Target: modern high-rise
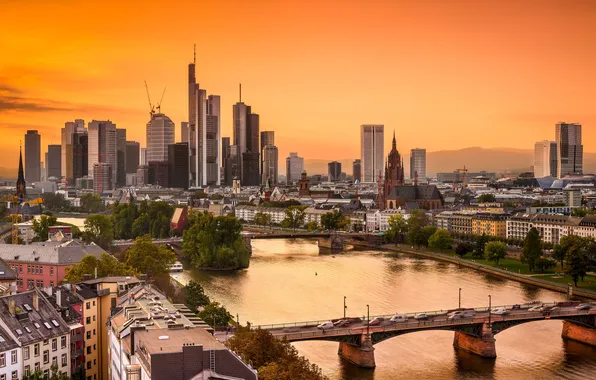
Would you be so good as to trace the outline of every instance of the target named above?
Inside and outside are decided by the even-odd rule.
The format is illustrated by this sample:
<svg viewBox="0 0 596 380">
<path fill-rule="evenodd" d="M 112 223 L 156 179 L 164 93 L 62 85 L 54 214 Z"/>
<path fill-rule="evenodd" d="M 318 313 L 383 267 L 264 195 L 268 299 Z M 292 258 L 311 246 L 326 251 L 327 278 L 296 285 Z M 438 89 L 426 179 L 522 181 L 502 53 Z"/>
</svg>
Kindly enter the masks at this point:
<svg viewBox="0 0 596 380">
<path fill-rule="evenodd" d="M 188 143 L 186 142 L 168 145 L 168 149 L 169 179 L 169 187 L 176 188 L 188 189 L 189 185 L 189 171 L 188 148 Z"/>
<path fill-rule="evenodd" d="M 583 156 L 582 133 L 582 128 L 581 124 L 560 122 L 556 126 L 557 160 L 558 158 L 557 171 L 557 177 L 561 178 L 567 175 L 577 175 L 583 173 Z"/>
<path fill-rule="evenodd" d="M 261 177 L 263 186 L 269 182 L 273 185 L 276 185 L 278 181 L 278 148 L 273 145 L 265 145 L 262 150 L 262 175 Z"/>
<path fill-rule="evenodd" d="M 189 123 L 187 122 L 181 122 L 181 131 L 180 138 L 181 142 L 188 142 L 189 140 Z"/>
<path fill-rule="evenodd" d="M 336 161 L 335 161 L 328 163 L 328 180 L 333 182 L 338 181 L 340 180 L 341 170 L 341 163 Z"/>
<path fill-rule="evenodd" d="M 361 159 L 355 159 L 353 162 L 353 172 L 352 170 L 353 176 L 353 180 L 356 181 L 360 182 L 362 181 L 361 172 Z"/>
<path fill-rule="evenodd" d="M 290 185 L 300 180 L 302 173 L 304 169 L 304 158 L 298 156 L 297 152 L 290 152 L 288 157 L 286 159 L 286 183 Z"/>
<path fill-rule="evenodd" d="M 163 113 L 154 113 L 151 115 L 151 119 L 146 126 L 146 145 L 147 149 L 146 154 L 146 158 L 147 162 L 166 162 L 168 159 L 168 146 L 175 143 L 175 126 L 172 120 Z"/>
<path fill-rule="evenodd" d="M 57 179 L 61 179 L 61 145 L 48 145 L 48 150 L 46 156 L 46 162 L 47 178 L 54 177 Z"/>
<path fill-rule="evenodd" d="M 419 180 L 426 180 L 427 177 L 426 172 L 426 149 L 418 148 L 414 148 L 416 149 L 411 149 L 410 160 L 410 178 L 413 179 L 415 178 L 416 173 Z"/>
<path fill-rule="evenodd" d="M 75 122 L 66 122 L 65 127 L 61 129 L 61 171 L 62 177 L 66 179 L 70 183 L 74 183 L 73 179 L 73 170 L 72 166 L 73 162 L 72 135 L 77 132 L 81 132 L 85 131 L 85 122 L 81 119 L 75 119 Z M 92 167 L 91 165 L 89 173 L 92 174 Z"/>
<path fill-rule="evenodd" d="M 274 131 L 261 131 L 260 134 L 260 145 L 261 151 L 265 146 L 270 145 L 275 145 Z"/>
<path fill-rule="evenodd" d="M 82 178 L 89 175 L 93 177 L 93 172 L 89 173 L 88 156 L 88 132 L 85 130 L 80 130 L 79 132 L 75 132 L 71 137 L 72 141 L 71 147 L 72 153 L 72 182 L 75 183 L 78 178 Z"/>
<path fill-rule="evenodd" d="M 220 185 L 220 168 L 221 164 L 220 159 L 220 142 L 221 138 L 220 133 L 220 96 L 216 95 L 209 95 L 207 98 L 207 107 L 205 143 L 205 148 L 203 149 L 205 156 L 203 161 L 202 174 L 203 177 L 202 184 L 207 186 Z"/>
<path fill-rule="evenodd" d="M 224 186 L 233 186 L 233 179 L 240 179 L 240 158 L 239 147 L 235 145 L 229 145 L 227 149 L 227 154 L 224 160 Z"/>
<path fill-rule="evenodd" d="M 126 138 L 126 129 L 116 129 L 117 141 L 117 164 L 116 187 L 122 187 L 126 186 L 126 155 L 127 151 Z"/>
<path fill-rule="evenodd" d="M 140 163 L 140 146 L 139 142 L 133 141 L 126 141 L 126 173 L 131 174 L 135 173 Z"/>
<path fill-rule="evenodd" d="M 146 157 L 147 149 L 145 148 L 141 148 L 140 151 L 140 165 L 147 165 L 147 161 Z"/>
<path fill-rule="evenodd" d="M 361 125 L 361 154 L 362 176 L 362 182 L 372 183 L 377 181 L 380 174 L 382 175 L 384 168 L 384 125 Z"/>
<path fill-rule="evenodd" d="M 39 182 L 41 178 L 41 137 L 37 130 L 27 130 L 25 137 L 25 179 L 27 183 Z"/>
<path fill-rule="evenodd" d="M 259 167 L 260 161 L 260 153 L 246 152 L 242 154 L 242 177 L 241 184 L 244 186 L 259 186 L 261 182 L 260 181 L 260 171 Z"/>
<path fill-rule="evenodd" d="M 100 194 L 104 192 L 112 189 L 112 166 L 109 164 L 104 162 L 94 163 L 93 170 L 93 188 L 95 193 Z"/>
<path fill-rule="evenodd" d="M 558 163 L 557 156 L 557 144 L 555 141 L 544 140 L 535 143 L 534 152 L 534 176 L 537 178 L 541 178 L 550 176 L 557 177 L 557 167 Z"/>
<path fill-rule="evenodd" d="M 111 168 L 110 173 L 112 177 L 110 185 L 116 184 L 117 166 L 117 138 L 116 125 L 109 120 L 103 121 L 94 120 L 88 123 L 88 173 L 93 173 L 95 180 L 94 166 L 98 163 L 107 163 Z M 102 174 L 105 173 L 105 169 L 102 169 Z"/>
</svg>

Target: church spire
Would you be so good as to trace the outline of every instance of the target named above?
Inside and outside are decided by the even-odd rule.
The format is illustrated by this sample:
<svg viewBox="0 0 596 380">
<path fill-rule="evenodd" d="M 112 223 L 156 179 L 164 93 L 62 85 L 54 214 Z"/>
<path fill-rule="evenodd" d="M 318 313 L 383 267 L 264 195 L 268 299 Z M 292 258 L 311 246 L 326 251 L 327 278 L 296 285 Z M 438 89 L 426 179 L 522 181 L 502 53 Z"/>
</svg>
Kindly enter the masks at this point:
<svg viewBox="0 0 596 380">
<path fill-rule="evenodd" d="M 16 185 L 16 195 L 20 200 L 21 202 L 25 199 L 26 195 L 26 185 L 24 175 L 22 156 L 22 148 L 20 148 L 19 162 L 18 177 Z"/>
<path fill-rule="evenodd" d="M 396 145 L 395 130 L 393 132 L 392 148 L 392 149 L 396 149 Z"/>
<path fill-rule="evenodd" d="M 21 180 L 24 181 L 24 172 L 23 167 L 22 152 L 22 148 L 20 148 L 19 162 L 18 175 L 18 180 L 21 181 Z"/>
</svg>

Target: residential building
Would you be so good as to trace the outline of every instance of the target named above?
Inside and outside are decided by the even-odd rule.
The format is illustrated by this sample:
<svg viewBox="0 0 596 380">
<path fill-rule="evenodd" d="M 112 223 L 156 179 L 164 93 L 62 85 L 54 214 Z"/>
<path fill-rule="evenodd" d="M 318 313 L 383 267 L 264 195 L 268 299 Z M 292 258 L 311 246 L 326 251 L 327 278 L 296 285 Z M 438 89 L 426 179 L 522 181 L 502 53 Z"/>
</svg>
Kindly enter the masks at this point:
<svg viewBox="0 0 596 380">
<path fill-rule="evenodd" d="M 290 185 L 300 180 L 302 172 L 304 171 L 304 158 L 298 156 L 298 153 L 294 152 L 290 152 L 288 157 L 286 159 L 286 184 Z"/>
<path fill-rule="evenodd" d="M 509 217 L 509 214 L 483 213 L 478 213 L 472 216 L 472 235 L 484 235 L 493 236 L 505 238 L 507 233 L 506 222 Z"/>
<path fill-rule="evenodd" d="M 13 267 L 1 258 L 0 259 L 0 296 L 8 295 L 16 293 L 17 289 L 17 272 L 11 268 Z"/>
<path fill-rule="evenodd" d="M 410 179 L 421 179 L 425 181 L 427 177 L 426 168 L 426 149 L 420 148 L 411 149 L 410 160 Z"/>
<path fill-rule="evenodd" d="M 61 173 L 68 183 L 73 183 L 72 162 L 73 164 L 72 135 L 77 132 L 81 132 L 85 131 L 85 122 L 81 119 L 75 119 L 75 122 L 66 122 L 65 127 L 61 129 Z"/>
<path fill-rule="evenodd" d="M 135 173 L 140 163 L 140 143 L 135 141 L 126 141 L 126 173 L 131 174 Z M 188 156 L 188 151 L 187 154 Z"/>
<path fill-rule="evenodd" d="M 46 163 L 47 179 L 53 177 L 57 179 L 61 179 L 61 145 L 48 145 L 48 150 L 46 154 Z"/>
<path fill-rule="evenodd" d="M 513 239 L 524 240 L 529 230 L 533 227 L 537 229 L 543 242 L 554 244 L 558 244 L 563 236 L 574 235 L 579 226 L 583 218 L 558 215 L 520 213 L 514 215 L 506 222 L 508 239 Z"/>
<path fill-rule="evenodd" d="M 262 159 L 263 159 L 261 167 L 262 169 L 262 179 L 261 184 L 264 185 L 268 183 L 275 186 L 278 182 L 278 148 L 273 145 L 265 145 L 262 150 Z"/>
<path fill-rule="evenodd" d="M 100 163 L 95 163 L 93 167 L 93 189 L 95 193 L 100 194 L 113 189 L 113 185 L 112 178 L 113 180 L 112 171 L 112 167 L 108 163 L 102 162 Z"/>
<path fill-rule="evenodd" d="M 378 231 L 383 232 L 389 230 L 389 220 L 392 216 L 401 215 L 406 221 L 410 215 L 406 210 L 400 209 L 389 209 L 383 210 L 373 209 L 369 209 L 366 213 L 365 231 L 370 232 L 374 232 Z"/>
<path fill-rule="evenodd" d="M 473 231 L 473 217 L 478 213 L 475 211 L 460 210 L 462 211 L 444 211 L 434 216 L 434 222 L 437 228 L 444 229 L 452 233 L 467 235 L 472 235 Z"/>
<path fill-rule="evenodd" d="M 577 188 L 571 189 L 566 189 L 564 190 L 565 202 L 565 206 L 573 208 L 582 207 L 582 196 L 581 189 Z"/>
<path fill-rule="evenodd" d="M 285 209 L 281 208 L 267 207 L 250 206 L 244 205 L 235 207 L 235 216 L 249 223 L 254 221 L 255 215 L 260 212 L 271 216 L 271 223 L 279 225 L 285 218 Z"/>
<path fill-rule="evenodd" d="M 536 178 L 551 177 L 557 177 L 557 144 L 555 141 L 544 140 L 535 143 L 534 150 L 534 175 Z"/>
<path fill-rule="evenodd" d="M 582 128 L 581 124 L 560 122 L 561 123 L 556 124 L 555 134 L 557 147 L 557 157 L 558 161 L 557 168 L 557 177 L 560 178 L 569 175 L 579 175 L 583 174 L 583 156 L 582 133 Z"/>
<path fill-rule="evenodd" d="M 72 160 L 72 182 L 76 183 L 77 179 L 82 178 L 86 176 L 93 175 L 93 173 L 88 171 L 89 166 L 88 163 L 88 134 L 86 130 L 82 130 L 72 134 L 71 139 L 71 147 L 70 145 Z"/>
<path fill-rule="evenodd" d="M 102 248 L 94 244 L 86 245 L 77 240 L 70 240 L 65 242 L 38 242 L 27 245 L 10 245 L 0 244 L 0 258 L 4 260 L 18 275 L 17 284 L 17 290 L 20 292 L 35 288 L 52 287 L 56 286 L 63 281 L 66 274 L 71 266 L 80 262 L 86 255 L 90 254 L 99 258 L 101 254 L 105 252 Z"/>
<path fill-rule="evenodd" d="M 18 338 L 18 334 L 15 333 L 11 334 L 2 327 L 0 322 L 0 346 L 0 378 L 5 380 L 12 379 L 18 379 L 23 373 L 23 355 Z M 13 338 L 11 337 L 17 334 L 17 337 Z M 6 316 L 2 315 L 3 319 Z"/>
<path fill-rule="evenodd" d="M 168 145 L 169 182 L 169 187 L 187 189 L 189 185 L 189 163 L 188 154 L 189 148 L 187 142 L 179 143 Z"/>
<path fill-rule="evenodd" d="M 355 159 L 353 162 L 353 167 L 352 174 L 354 182 L 362 182 L 361 159 Z"/>
<path fill-rule="evenodd" d="M 25 137 L 25 180 L 30 183 L 41 181 L 41 137 L 37 130 L 27 130 Z"/>
<path fill-rule="evenodd" d="M 20 349 L 12 350 L 10 358 L 4 357 L 5 361 L 10 363 L 10 379 L 18 379 L 38 370 L 48 377 L 53 365 L 57 367 L 59 371 L 67 374 L 71 374 L 70 363 L 70 328 L 43 295 L 39 289 L 35 289 L 26 292 L 0 297 L 0 327 L 8 337 L 19 345 Z M 0 364 L 3 358 L 0 353 Z M 0 374 L 5 370 L 0 369 Z"/>
<path fill-rule="evenodd" d="M 336 161 L 335 161 L 328 163 L 328 178 L 330 182 L 335 182 L 339 181 L 341 173 L 341 163 Z"/>
<path fill-rule="evenodd" d="M 177 236 L 182 236 L 182 231 L 186 228 L 188 221 L 188 212 L 186 207 L 178 207 L 174 209 L 174 212 L 170 221 L 170 230 L 176 232 Z"/>
<path fill-rule="evenodd" d="M 109 183 L 105 181 L 102 182 L 102 188 L 107 190 L 109 185 L 112 190 L 117 178 L 117 136 L 116 125 L 109 120 L 105 121 L 100 121 L 94 120 L 88 123 L 88 171 L 89 175 L 93 175 L 95 181 L 94 166 L 100 163 L 109 165 L 110 169 L 102 169 L 102 176 L 109 171 L 111 179 Z"/>
<path fill-rule="evenodd" d="M 362 182 L 372 183 L 376 182 L 379 176 L 383 174 L 384 166 L 384 125 L 361 125 L 361 154 L 362 176 Z"/>
</svg>

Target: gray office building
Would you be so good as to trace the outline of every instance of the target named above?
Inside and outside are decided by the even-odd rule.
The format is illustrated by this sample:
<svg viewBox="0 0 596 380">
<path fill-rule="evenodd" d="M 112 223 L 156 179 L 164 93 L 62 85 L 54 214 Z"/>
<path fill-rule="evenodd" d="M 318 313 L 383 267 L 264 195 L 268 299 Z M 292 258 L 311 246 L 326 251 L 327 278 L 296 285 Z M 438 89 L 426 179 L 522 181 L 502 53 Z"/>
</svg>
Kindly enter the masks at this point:
<svg viewBox="0 0 596 380">
<path fill-rule="evenodd" d="M 411 149 L 410 162 L 410 178 L 414 179 L 416 173 L 419 180 L 426 180 L 427 175 L 426 174 L 426 149 L 417 148 Z"/>
<path fill-rule="evenodd" d="M 556 135 L 558 167 L 558 179 L 567 175 L 579 175 L 583 174 L 583 156 L 582 133 L 582 127 L 580 124 L 572 123 L 566 123 L 563 122 L 556 124 Z"/>
<path fill-rule="evenodd" d="M 25 136 L 25 179 L 27 183 L 38 182 L 41 180 L 41 138 L 37 130 L 28 130 Z"/>
<path fill-rule="evenodd" d="M 137 170 L 140 163 L 140 143 L 135 141 L 126 141 L 126 174 L 134 174 Z"/>
<path fill-rule="evenodd" d="M 61 179 L 61 145 L 55 144 L 57 145 L 48 145 L 48 150 L 46 154 L 46 162 L 47 178 L 54 177 L 57 179 Z"/>
<path fill-rule="evenodd" d="M 353 180 L 356 181 L 360 182 L 362 181 L 361 172 L 361 159 L 355 159 L 353 162 Z"/>
<path fill-rule="evenodd" d="M 332 182 L 335 182 L 340 180 L 341 172 L 341 163 L 336 161 L 335 161 L 328 163 L 328 180 Z"/>
</svg>

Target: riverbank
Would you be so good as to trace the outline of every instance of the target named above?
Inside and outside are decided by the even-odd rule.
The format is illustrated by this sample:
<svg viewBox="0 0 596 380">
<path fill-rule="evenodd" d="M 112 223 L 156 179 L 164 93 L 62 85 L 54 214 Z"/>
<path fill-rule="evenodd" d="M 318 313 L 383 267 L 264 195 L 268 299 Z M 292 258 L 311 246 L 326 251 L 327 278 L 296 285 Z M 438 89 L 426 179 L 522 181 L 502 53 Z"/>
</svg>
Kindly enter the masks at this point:
<svg viewBox="0 0 596 380">
<path fill-rule="evenodd" d="M 447 254 L 439 253 L 428 250 L 422 248 L 418 249 L 412 249 L 404 246 L 384 245 L 381 247 L 386 250 L 411 254 L 433 259 L 444 261 L 463 266 L 504 278 L 539 287 L 563 293 L 571 292 L 572 295 L 592 299 L 596 299 L 596 291 L 593 291 L 546 280 L 532 276 L 516 273 L 477 263 L 472 261 L 451 256 Z"/>
</svg>

